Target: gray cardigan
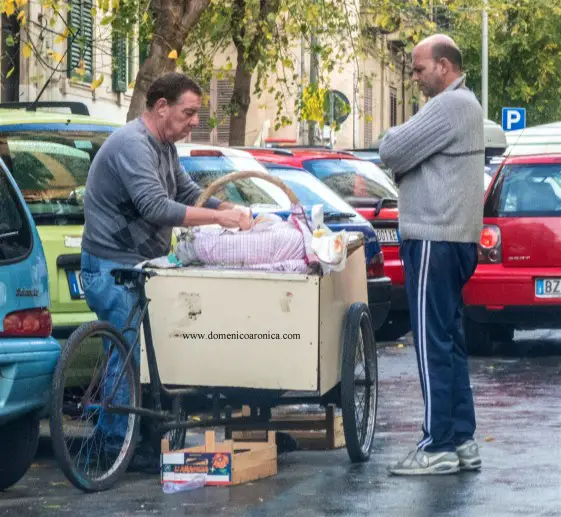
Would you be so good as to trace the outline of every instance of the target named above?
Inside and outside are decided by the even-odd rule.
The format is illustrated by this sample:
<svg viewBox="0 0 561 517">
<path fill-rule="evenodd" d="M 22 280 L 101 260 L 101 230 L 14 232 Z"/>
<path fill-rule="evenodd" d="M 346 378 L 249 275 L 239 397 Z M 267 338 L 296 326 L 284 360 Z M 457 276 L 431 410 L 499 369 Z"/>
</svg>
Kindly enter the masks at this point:
<svg viewBox="0 0 561 517">
<path fill-rule="evenodd" d="M 419 112 L 403 125 L 389 129 L 380 146 L 380 158 L 391 169 L 399 184 L 399 230 L 402 240 L 411 239 L 456 242 L 479 242 L 482 226 L 484 191 L 484 123 L 482 109 L 474 94 L 465 87 L 465 78 L 461 77 L 440 94 L 431 99 Z"/>
</svg>

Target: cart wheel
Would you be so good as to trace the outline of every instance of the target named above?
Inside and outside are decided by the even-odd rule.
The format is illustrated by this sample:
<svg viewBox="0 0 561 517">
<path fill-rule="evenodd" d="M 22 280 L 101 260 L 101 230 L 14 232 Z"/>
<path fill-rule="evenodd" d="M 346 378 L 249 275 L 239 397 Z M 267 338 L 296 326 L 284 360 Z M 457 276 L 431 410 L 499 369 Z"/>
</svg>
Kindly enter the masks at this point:
<svg viewBox="0 0 561 517">
<path fill-rule="evenodd" d="M 60 467 L 68 479 L 77 487 L 86 492 L 95 492 L 109 489 L 126 470 L 132 458 L 138 437 L 140 417 L 135 414 L 123 415 L 107 412 L 103 407 L 123 369 L 124 373 L 117 392 L 118 404 L 141 407 L 141 395 L 138 371 L 130 361 L 124 369 L 126 357 L 130 349 L 128 342 L 118 330 L 107 322 L 96 321 L 80 326 L 68 339 L 54 373 L 50 414 L 50 430 L 54 452 Z M 111 441 L 104 431 L 109 425 L 113 428 L 118 425 L 125 437 Z"/>
<path fill-rule="evenodd" d="M 343 420 L 343 426 L 347 449 L 350 459 L 354 462 L 363 462 L 369 459 L 373 442 L 375 430 L 377 406 L 377 385 L 378 381 L 376 347 L 369 309 L 365 303 L 354 303 L 349 308 L 345 319 L 341 382 L 341 404 Z"/>
</svg>

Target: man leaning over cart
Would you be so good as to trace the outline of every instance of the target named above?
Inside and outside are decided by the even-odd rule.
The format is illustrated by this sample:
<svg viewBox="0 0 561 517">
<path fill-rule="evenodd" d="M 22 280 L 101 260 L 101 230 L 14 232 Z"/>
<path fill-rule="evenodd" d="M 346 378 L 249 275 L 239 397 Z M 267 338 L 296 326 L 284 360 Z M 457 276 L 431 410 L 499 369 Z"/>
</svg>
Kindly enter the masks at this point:
<svg viewBox="0 0 561 517">
<path fill-rule="evenodd" d="M 86 302 L 99 319 L 110 323 L 122 330 L 139 294 L 137 290 L 116 284 L 110 271 L 115 268 L 133 266 L 143 261 L 166 255 L 170 249 L 173 227 L 218 224 L 224 227 L 247 229 L 251 226 L 252 217 L 248 210 L 211 197 L 202 208 L 193 207 L 202 191 L 180 165 L 174 143 L 187 138 L 199 121 L 198 113 L 201 106 L 202 90 L 195 82 L 183 74 L 169 73 L 155 80 L 147 92 L 145 113 L 117 130 L 104 142 L 93 161 L 87 178 L 84 201 L 85 224 L 82 241 L 81 273 Z M 127 429 L 127 416 L 105 415 L 100 423 L 106 454 L 119 454 Z M 133 468 L 158 471 L 159 461 L 147 442 L 141 441 L 131 464 Z M 116 355 L 109 360 L 108 377 L 115 379 L 119 372 Z M 126 383 L 122 382 L 115 403 L 127 403 Z M 140 355 L 138 346 L 134 357 L 139 365 Z"/>
</svg>

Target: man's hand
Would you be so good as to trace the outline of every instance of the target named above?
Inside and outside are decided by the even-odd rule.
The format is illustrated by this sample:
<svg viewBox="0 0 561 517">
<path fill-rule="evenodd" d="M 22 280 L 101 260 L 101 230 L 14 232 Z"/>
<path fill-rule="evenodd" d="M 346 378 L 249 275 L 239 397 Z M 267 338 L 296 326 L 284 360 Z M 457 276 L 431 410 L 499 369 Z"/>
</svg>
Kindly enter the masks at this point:
<svg viewBox="0 0 561 517">
<path fill-rule="evenodd" d="M 249 207 L 247 207 L 229 202 L 224 201 L 216 208 L 221 211 L 228 210 L 237 210 L 244 211 L 250 213 L 251 211 Z"/>
<path fill-rule="evenodd" d="M 228 210 L 221 210 L 217 211 L 217 224 L 218 224 L 226 228 L 239 228 L 242 230 L 247 230 L 251 228 L 253 224 L 253 217 L 250 209 L 245 207 L 241 207 Z"/>
</svg>

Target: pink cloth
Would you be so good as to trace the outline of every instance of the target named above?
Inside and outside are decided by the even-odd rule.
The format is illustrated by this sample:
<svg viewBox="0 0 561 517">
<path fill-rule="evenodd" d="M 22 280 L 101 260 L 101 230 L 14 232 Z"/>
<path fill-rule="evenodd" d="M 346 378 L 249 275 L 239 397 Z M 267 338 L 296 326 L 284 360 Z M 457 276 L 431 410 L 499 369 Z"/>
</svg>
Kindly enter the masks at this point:
<svg viewBox="0 0 561 517">
<path fill-rule="evenodd" d="M 307 273 L 309 260 L 305 238 L 305 232 L 291 221 L 289 222 L 279 222 L 264 226 L 257 225 L 254 229 L 243 232 L 233 232 L 220 228 L 193 228 L 192 233 L 194 238 L 190 240 L 181 240 L 176 247 L 176 255 L 185 265 L 198 261 L 206 267 L 213 268 L 233 268 Z"/>
</svg>

